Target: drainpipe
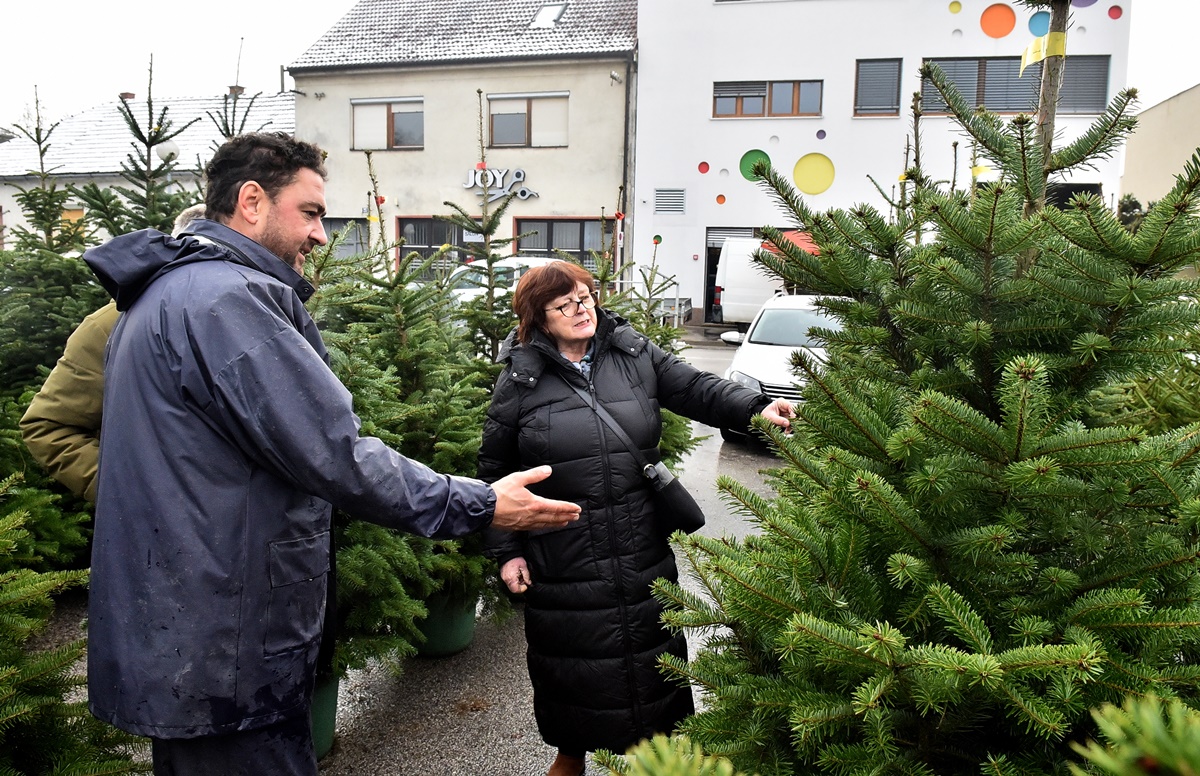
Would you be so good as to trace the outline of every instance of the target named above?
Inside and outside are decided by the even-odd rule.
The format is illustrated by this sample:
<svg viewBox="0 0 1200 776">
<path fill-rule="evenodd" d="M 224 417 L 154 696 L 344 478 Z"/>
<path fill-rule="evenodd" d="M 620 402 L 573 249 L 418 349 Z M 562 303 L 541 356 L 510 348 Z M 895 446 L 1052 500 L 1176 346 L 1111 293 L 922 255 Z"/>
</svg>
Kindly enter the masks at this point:
<svg viewBox="0 0 1200 776">
<path fill-rule="evenodd" d="M 634 52 L 626 58 L 624 80 L 625 91 L 623 156 L 622 173 L 622 188 L 619 200 L 619 210 L 627 215 L 624 221 L 624 245 L 622 251 L 622 262 L 621 273 L 624 274 L 624 267 L 629 264 L 627 252 L 632 245 L 630 224 L 628 202 L 633 201 L 630 197 L 631 168 L 635 161 L 630 157 L 636 116 L 631 114 L 632 80 L 636 55 L 636 43 Z"/>
</svg>

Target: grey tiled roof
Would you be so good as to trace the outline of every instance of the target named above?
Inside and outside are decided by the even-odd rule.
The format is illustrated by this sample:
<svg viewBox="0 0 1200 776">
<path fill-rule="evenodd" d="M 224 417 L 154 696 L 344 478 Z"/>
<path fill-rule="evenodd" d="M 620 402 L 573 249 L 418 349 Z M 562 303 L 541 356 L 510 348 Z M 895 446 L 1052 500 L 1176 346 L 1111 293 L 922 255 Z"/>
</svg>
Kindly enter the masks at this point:
<svg viewBox="0 0 1200 776">
<path fill-rule="evenodd" d="M 534 29 L 529 26 L 543 5 L 554 4 L 549 0 L 362 0 L 288 68 L 294 73 L 325 69 L 487 60 L 503 60 L 633 53 L 636 42 L 637 0 L 570 0 L 564 14 L 551 29 Z"/>
<path fill-rule="evenodd" d="M 97 176 L 117 173 L 128 153 L 138 153 L 131 145 L 134 139 L 119 111 L 119 102 L 115 100 L 64 118 L 50 137 L 50 151 L 45 165 L 57 175 Z M 211 113 L 219 118 L 223 112 L 223 96 L 210 97 L 156 98 L 154 102 L 155 119 L 163 108 L 167 108 L 167 117 L 177 129 L 195 118 L 201 119 L 174 139 L 180 150 L 179 169 L 193 169 L 199 159 L 206 162 L 212 155 L 214 146 L 224 140 L 217 126 L 206 114 Z M 289 93 L 259 95 L 255 100 L 243 128 L 247 131 L 260 130 L 294 132 L 295 118 L 294 95 Z M 37 148 L 31 141 L 19 134 L 13 139 L 0 143 L 0 178 L 20 177 L 38 166 Z M 141 126 L 146 127 L 149 117 L 145 100 L 133 99 L 129 103 Z M 243 95 L 238 101 L 239 122 L 251 95 Z"/>
</svg>

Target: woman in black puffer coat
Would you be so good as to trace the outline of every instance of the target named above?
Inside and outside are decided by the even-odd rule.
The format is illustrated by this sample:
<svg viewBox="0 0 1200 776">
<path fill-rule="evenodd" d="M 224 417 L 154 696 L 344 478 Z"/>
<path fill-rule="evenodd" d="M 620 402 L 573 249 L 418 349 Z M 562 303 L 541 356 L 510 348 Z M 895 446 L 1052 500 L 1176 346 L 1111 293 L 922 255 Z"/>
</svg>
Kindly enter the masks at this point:
<svg viewBox="0 0 1200 776">
<path fill-rule="evenodd" d="M 658 461 L 662 407 L 712 426 L 744 428 L 757 411 L 786 428 L 792 406 L 691 366 L 656 346 L 622 319 L 595 307 L 593 278 L 581 267 L 567 262 L 554 262 L 528 271 L 521 279 L 513 299 L 520 326 L 505 342 L 500 358 L 507 366 L 498 379 L 484 429 L 477 474 L 487 482 L 533 465 L 552 465 L 551 477 L 529 488 L 542 496 L 576 502 L 583 508 L 580 519 L 565 528 L 519 535 L 488 532 L 489 550 L 500 563 L 502 579 L 513 593 L 525 593 L 525 625 L 536 718 L 542 738 L 560 751 L 547 776 L 577 776 L 584 771 L 586 753 L 601 748 L 620 752 L 656 732 L 668 732 L 693 710 L 690 688 L 668 680 L 658 669 L 658 657 L 667 653 L 687 659 L 684 636 L 668 632 L 660 622 L 661 606 L 650 594 L 655 578 L 677 579 L 675 560 L 664 533 L 656 527 L 649 483 L 626 447 L 572 386 L 583 388 L 617 420 L 649 460 Z"/>
</svg>

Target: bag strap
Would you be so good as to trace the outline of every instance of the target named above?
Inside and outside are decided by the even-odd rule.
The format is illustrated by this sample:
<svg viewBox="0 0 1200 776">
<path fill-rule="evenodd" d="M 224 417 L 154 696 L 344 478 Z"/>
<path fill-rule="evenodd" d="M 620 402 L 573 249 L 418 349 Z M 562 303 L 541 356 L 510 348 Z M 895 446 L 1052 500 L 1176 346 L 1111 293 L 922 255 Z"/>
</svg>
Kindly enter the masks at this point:
<svg viewBox="0 0 1200 776">
<path fill-rule="evenodd" d="M 654 483 L 657 489 L 664 487 L 674 479 L 673 473 L 661 462 L 657 464 L 650 463 L 619 423 L 595 398 L 590 392 L 584 390 L 574 383 L 564 378 L 565 382 L 583 398 L 588 405 L 597 415 L 611 429 L 627 448 L 641 469 L 643 474 Z"/>
</svg>

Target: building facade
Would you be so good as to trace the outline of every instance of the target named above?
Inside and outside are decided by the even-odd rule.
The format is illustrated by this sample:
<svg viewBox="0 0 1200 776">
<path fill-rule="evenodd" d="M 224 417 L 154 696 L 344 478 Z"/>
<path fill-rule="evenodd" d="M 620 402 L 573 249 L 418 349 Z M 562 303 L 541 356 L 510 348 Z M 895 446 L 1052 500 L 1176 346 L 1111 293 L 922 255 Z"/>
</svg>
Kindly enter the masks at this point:
<svg viewBox="0 0 1200 776">
<path fill-rule="evenodd" d="M 818 210 L 868 203 L 886 214 L 905 168 L 912 164 L 912 101 L 923 88 L 918 72 L 925 60 L 936 60 L 970 100 L 1006 117 L 1034 111 L 1041 65 L 1036 63 L 1020 73 L 1021 54 L 1032 41 L 1048 31 L 1049 14 L 1011 2 L 985 0 L 655 0 L 640 3 L 635 175 L 629 248 L 640 263 L 653 254 L 662 270 L 677 277 L 682 294 L 710 311 L 717 256 L 726 236 L 752 237 L 764 225 L 793 228 L 750 173 L 751 164 L 762 158 L 793 181 L 809 205 Z M 1073 0 L 1067 42 L 1066 75 L 1055 128 L 1060 143 L 1078 137 L 1126 84 L 1130 1 Z M 936 93 L 925 87 L 921 128 L 921 166 L 934 178 L 969 187 L 976 161 L 969 141 L 948 116 Z M 1101 192 L 1107 203 L 1118 191 L 1123 159 L 1118 155 L 1060 182 L 1070 188 Z M 983 181 L 995 174 L 975 169 Z"/>
<path fill-rule="evenodd" d="M 1200 142 L 1200 84 L 1142 111 L 1138 116 L 1138 124 L 1128 141 L 1126 151 L 1126 163 L 1122 180 L 1122 194 L 1129 194 L 1136 198 L 1144 207 L 1163 198 L 1175 184 L 1177 176 L 1197 152 Z"/>
<path fill-rule="evenodd" d="M 537 255 L 561 250 L 587 263 L 613 242 L 613 220 L 629 181 L 628 161 L 636 38 L 636 0 L 576 0 L 546 3 L 541 0 L 363 0 L 288 68 L 297 86 L 296 136 L 317 143 L 328 152 L 327 225 L 334 229 L 374 218 L 375 199 L 367 167 L 368 151 L 377 181 L 386 237 L 404 239 L 404 249 L 428 255 L 443 245 L 462 246 L 475 237 L 434 218 L 452 213 L 448 201 L 477 217 L 483 213 L 485 184 L 489 208 L 508 192 L 516 193 L 496 237 L 520 236 L 506 252 Z"/>
</svg>

